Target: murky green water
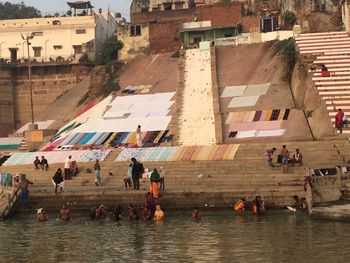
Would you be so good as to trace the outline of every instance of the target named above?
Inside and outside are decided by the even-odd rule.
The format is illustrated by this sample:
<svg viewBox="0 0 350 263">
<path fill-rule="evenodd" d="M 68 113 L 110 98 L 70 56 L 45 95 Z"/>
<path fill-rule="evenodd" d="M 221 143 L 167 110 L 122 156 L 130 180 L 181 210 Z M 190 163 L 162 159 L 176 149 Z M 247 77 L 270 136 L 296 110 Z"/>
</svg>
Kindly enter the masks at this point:
<svg viewBox="0 0 350 263">
<path fill-rule="evenodd" d="M 196 222 L 191 219 L 190 213 L 168 213 L 165 222 L 130 222 L 125 218 L 119 223 L 110 220 L 94 221 L 79 215 L 69 222 L 58 222 L 52 214 L 48 222 L 41 223 L 36 222 L 34 216 L 21 216 L 0 223 L 0 238 L 1 242 L 0 257 L 0 262 L 349 262 L 350 223 L 322 221 L 312 221 L 306 215 L 294 214 L 287 212 L 271 212 L 262 217 L 258 218 L 249 213 L 240 215 L 229 212 L 204 213 L 202 220 Z"/>
</svg>

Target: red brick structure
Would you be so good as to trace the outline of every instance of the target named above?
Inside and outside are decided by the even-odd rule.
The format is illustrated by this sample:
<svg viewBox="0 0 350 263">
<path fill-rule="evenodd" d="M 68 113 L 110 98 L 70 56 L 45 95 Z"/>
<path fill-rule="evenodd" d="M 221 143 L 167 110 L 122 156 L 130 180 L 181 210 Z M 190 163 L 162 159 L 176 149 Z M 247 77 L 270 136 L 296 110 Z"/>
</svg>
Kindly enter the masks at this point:
<svg viewBox="0 0 350 263">
<path fill-rule="evenodd" d="M 154 22 L 149 24 L 149 31 L 150 51 L 153 53 L 158 53 L 169 52 L 177 50 L 181 47 L 181 40 L 180 31 L 182 27 L 182 21 L 171 21 L 167 22 Z"/>
<path fill-rule="evenodd" d="M 219 3 L 210 5 L 206 5 L 198 6 L 197 9 L 198 17 L 198 21 L 211 21 L 212 27 L 229 26 L 233 26 L 233 25 L 241 23 L 242 18 L 242 14 L 244 13 L 243 5 L 239 2 L 235 2 L 227 4 L 221 4 Z"/>
<path fill-rule="evenodd" d="M 181 21 L 185 22 L 194 21 L 195 17 L 195 9 L 183 9 L 179 10 L 174 10 L 156 11 L 150 12 L 132 13 L 131 16 L 131 22 L 132 24 L 152 22 L 162 22 L 177 21 Z"/>
<path fill-rule="evenodd" d="M 258 16 L 243 16 L 242 19 L 242 31 L 245 32 L 249 33 L 254 32 L 260 32 L 260 17 Z"/>
</svg>

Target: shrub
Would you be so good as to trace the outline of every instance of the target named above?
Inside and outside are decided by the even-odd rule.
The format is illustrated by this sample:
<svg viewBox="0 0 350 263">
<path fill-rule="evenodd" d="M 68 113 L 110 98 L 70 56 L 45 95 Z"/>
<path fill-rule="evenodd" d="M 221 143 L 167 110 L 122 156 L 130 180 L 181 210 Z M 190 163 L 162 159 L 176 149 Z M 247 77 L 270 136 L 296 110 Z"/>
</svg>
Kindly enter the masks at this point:
<svg viewBox="0 0 350 263">
<path fill-rule="evenodd" d="M 105 65 L 117 59 L 118 53 L 119 50 L 123 47 L 123 43 L 121 41 L 117 40 L 116 36 L 113 36 L 109 38 L 105 40 L 105 41 L 102 45 L 99 53 L 97 59 L 97 63 L 101 65 Z"/>
</svg>

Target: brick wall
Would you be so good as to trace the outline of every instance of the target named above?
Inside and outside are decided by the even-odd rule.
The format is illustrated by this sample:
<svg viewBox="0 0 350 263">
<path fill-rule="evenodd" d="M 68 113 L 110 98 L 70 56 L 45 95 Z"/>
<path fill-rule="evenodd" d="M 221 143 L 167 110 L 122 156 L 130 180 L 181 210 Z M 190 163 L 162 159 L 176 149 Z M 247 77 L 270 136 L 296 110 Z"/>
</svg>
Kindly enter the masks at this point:
<svg viewBox="0 0 350 263">
<path fill-rule="evenodd" d="M 198 17 L 198 21 L 208 21 L 210 20 L 213 27 L 222 26 L 231 26 L 235 24 L 241 23 L 242 15 L 244 11 L 241 3 L 234 2 L 229 4 L 220 4 L 206 5 L 197 7 Z"/>
<path fill-rule="evenodd" d="M 183 9 L 181 10 L 175 10 L 157 11 L 149 12 L 135 13 L 131 14 L 131 23 L 134 24 L 140 23 L 155 22 L 181 21 L 186 22 L 194 21 L 195 17 L 195 9 Z"/>
<path fill-rule="evenodd" d="M 170 21 L 172 22 L 150 23 L 149 26 L 150 53 L 158 53 L 175 51 L 180 48 L 181 44 L 181 39 L 180 32 L 182 25 L 182 21 Z"/>
<path fill-rule="evenodd" d="M 257 16 L 246 16 L 242 17 L 242 31 L 247 33 L 254 32 L 260 32 L 260 18 Z"/>
</svg>

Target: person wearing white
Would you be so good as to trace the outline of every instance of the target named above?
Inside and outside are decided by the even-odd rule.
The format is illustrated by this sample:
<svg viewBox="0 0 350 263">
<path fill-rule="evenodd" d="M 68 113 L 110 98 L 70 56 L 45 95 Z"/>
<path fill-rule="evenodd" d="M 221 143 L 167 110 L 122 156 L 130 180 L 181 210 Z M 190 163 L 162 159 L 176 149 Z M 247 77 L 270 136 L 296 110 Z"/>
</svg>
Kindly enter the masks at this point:
<svg viewBox="0 0 350 263">
<path fill-rule="evenodd" d="M 66 160 L 65 159 L 64 166 L 64 176 L 65 178 L 63 179 L 67 180 L 70 180 L 71 178 L 71 161 L 72 157 L 70 154 Z"/>
</svg>

